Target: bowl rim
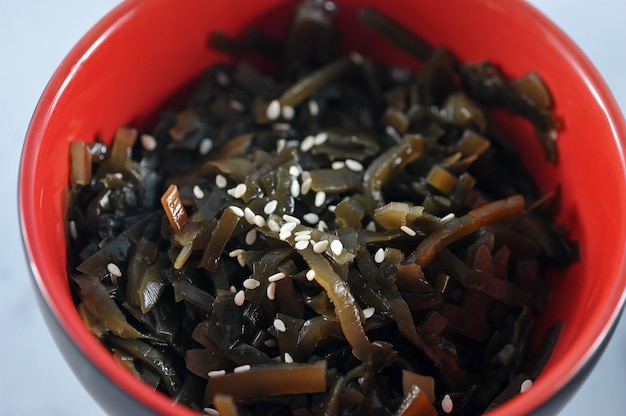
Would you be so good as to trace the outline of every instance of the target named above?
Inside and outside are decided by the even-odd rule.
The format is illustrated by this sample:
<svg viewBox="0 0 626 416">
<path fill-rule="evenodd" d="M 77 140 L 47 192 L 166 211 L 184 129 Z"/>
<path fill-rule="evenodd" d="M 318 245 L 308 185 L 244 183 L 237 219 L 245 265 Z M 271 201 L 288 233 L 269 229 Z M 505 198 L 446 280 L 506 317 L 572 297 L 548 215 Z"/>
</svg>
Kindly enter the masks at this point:
<svg viewBox="0 0 626 416">
<path fill-rule="evenodd" d="M 197 414 L 187 407 L 172 403 L 171 399 L 163 394 L 154 394 L 146 385 L 113 367 L 99 361 L 94 352 L 103 346 L 84 328 L 72 328 L 68 323 L 69 310 L 58 303 L 43 274 L 47 265 L 42 262 L 40 254 L 45 249 L 36 238 L 37 231 L 32 218 L 38 213 L 34 196 L 38 191 L 34 186 L 35 167 L 34 163 L 45 126 L 53 115 L 57 100 L 71 81 L 76 66 L 86 59 L 118 26 L 144 6 L 143 0 L 128 0 L 117 5 L 88 30 L 64 58 L 48 82 L 38 102 L 28 127 L 21 154 L 18 184 L 18 207 L 21 236 L 35 289 L 39 292 L 55 319 L 79 350 L 95 367 L 136 400 L 152 410 L 162 412 L 175 410 L 181 414 Z M 494 415 L 514 411 L 529 412 L 546 404 L 562 389 L 602 350 L 602 346 L 616 325 L 626 299 L 626 255 L 622 255 L 618 270 L 621 291 L 615 291 L 605 303 L 605 307 L 596 315 L 603 320 L 593 326 L 593 334 L 586 334 L 584 344 L 576 343 L 576 354 L 567 355 L 573 359 L 558 364 L 558 370 L 551 374 L 549 380 L 539 378 L 536 383 L 542 383 L 542 389 L 530 389 L 524 396 L 530 396 L 532 400 L 523 399 L 518 395 L 490 413 Z M 522 0 L 514 0 L 503 3 L 496 0 L 482 0 L 492 7 L 506 9 L 509 14 L 512 8 L 548 35 L 552 42 L 559 45 L 563 55 L 581 80 L 593 94 L 595 100 L 593 104 L 600 108 L 610 128 L 619 151 L 619 160 L 626 176 L 626 123 L 617 103 L 598 71 L 584 53 L 558 26 L 532 5 Z"/>
</svg>

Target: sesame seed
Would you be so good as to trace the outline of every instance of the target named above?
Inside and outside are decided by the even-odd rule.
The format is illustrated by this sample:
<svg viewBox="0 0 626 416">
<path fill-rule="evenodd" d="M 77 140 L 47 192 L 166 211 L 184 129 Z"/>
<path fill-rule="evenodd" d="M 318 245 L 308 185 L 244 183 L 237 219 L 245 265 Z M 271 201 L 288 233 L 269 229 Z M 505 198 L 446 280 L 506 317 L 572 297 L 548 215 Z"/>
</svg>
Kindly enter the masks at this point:
<svg viewBox="0 0 626 416">
<path fill-rule="evenodd" d="M 193 188 L 193 193 L 195 198 L 198 199 L 203 199 L 205 195 L 201 188 L 197 185 L 196 184 Z"/>
<path fill-rule="evenodd" d="M 222 376 L 226 374 L 226 371 L 224 370 L 212 370 L 214 371 L 209 371 L 208 374 L 209 377 L 217 377 Z"/>
<path fill-rule="evenodd" d="M 280 232 L 280 227 L 278 223 L 275 220 L 271 219 L 267 221 L 267 225 L 269 229 L 273 232 Z"/>
<path fill-rule="evenodd" d="M 416 235 L 416 231 L 405 225 L 404 225 L 400 227 L 400 231 L 401 230 L 405 233 L 410 236 L 414 236 Z"/>
<path fill-rule="evenodd" d="M 281 280 L 285 278 L 286 276 L 286 274 L 282 272 L 278 272 L 268 277 L 268 281 L 271 282 L 276 282 Z"/>
<path fill-rule="evenodd" d="M 318 103 L 314 100 L 310 100 L 308 103 L 308 105 L 309 113 L 314 116 L 317 116 L 319 113 L 319 107 Z"/>
<path fill-rule="evenodd" d="M 264 207 L 264 213 L 268 215 L 272 214 L 276 209 L 278 204 L 278 201 L 276 200 L 271 200 L 267 202 Z"/>
<path fill-rule="evenodd" d="M 276 318 L 273 322 L 274 327 L 277 331 L 282 332 L 286 332 L 286 326 L 284 322 L 280 319 Z"/>
<path fill-rule="evenodd" d="M 78 238 L 78 234 L 76 224 L 74 220 L 71 220 L 69 223 L 69 231 L 72 238 L 72 239 L 76 239 Z"/>
<path fill-rule="evenodd" d="M 446 413 L 451 413 L 453 409 L 453 403 L 449 394 L 446 394 L 442 400 L 441 403 L 442 410 Z"/>
<path fill-rule="evenodd" d="M 269 104 L 266 110 L 266 117 L 270 120 L 275 120 L 280 116 L 281 110 L 281 106 L 278 100 L 272 100 Z"/>
<path fill-rule="evenodd" d="M 280 139 L 278 140 L 277 141 L 277 153 L 280 153 L 286 146 L 286 140 L 284 139 Z"/>
<path fill-rule="evenodd" d="M 329 242 L 328 240 L 322 240 L 318 242 L 316 242 L 313 246 L 313 251 L 317 253 L 321 253 L 325 251 L 328 248 Z"/>
<path fill-rule="evenodd" d="M 332 161 L 331 168 L 334 170 L 340 170 L 344 168 L 346 164 L 345 163 L 344 161 L 334 161 L 333 163 Z"/>
<path fill-rule="evenodd" d="M 246 193 L 247 189 L 247 188 L 246 184 L 243 183 L 239 184 L 234 188 L 228 189 L 227 193 L 235 198 L 240 198 Z"/>
<path fill-rule="evenodd" d="M 307 248 L 309 244 L 309 239 L 305 239 L 307 240 L 297 240 L 294 246 L 297 250 L 303 250 Z"/>
<path fill-rule="evenodd" d="M 296 222 L 287 222 L 283 224 L 280 229 L 280 232 L 283 233 L 289 232 L 291 234 L 293 230 L 297 227 L 298 223 Z"/>
<path fill-rule="evenodd" d="M 251 278 L 247 278 L 249 279 L 244 280 L 243 284 L 244 288 L 251 290 L 253 290 L 259 287 L 261 284 L 258 280 Z"/>
<path fill-rule="evenodd" d="M 217 174 L 215 178 L 215 183 L 218 188 L 222 189 L 226 187 L 227 185 L 227 179 L 222 175 L 221 174 Z"/>
<path fill-rule="evenodd" d="M 234 297 L 234 301 L 235 305 L 240 306 L 242 306 L 245 300 L 245 293 L 243 290 L 239 290 Z"/>
<path fill-rule="evenodd" d="M 299 219 L 293 216 L 286 214 L 285 213 L 282 217 L 285 222 L 290 223 L 300 224 L 301 222 Z M 293 229 L 294 228 L 290 229 L 293 230 Z"/>
<path fill-rule="evenodd" d="M 296 236 L 308 235 L 310 237 L 312 230 L 310 229 L 303 229 L 305 230 L 300 230 L 296 232 L 295 233 Z"/>
<path fill-rule="evenodd" d="M 220 412 L 215 409 L 211 408 L 209 408 L 208 407 L 203 409 L 204 413 L 209 416 L 220 416 Z"/>
<path fill-rule="evenodd" d="M 343 249 L 343 245 L 341 241 L 339 240 L 333 240 L 330 244 L 330 248 L 333 253 L 338 256 L 342 253 Z"/>
<path fill-rule="evenodd" d="M 326 142 L 328 138 L 328 134 L 324 132 L 319 132 L 314 138 L 314 145 L 320 145 Z"/>
<path fill-rule="evenodd" d="M 287 105 L 282 108 L 282 115 L 284 119 L 289 120 L 293 119 L 295 115 L 295 109 L 291 106 L 287 106 Z"/>
<path fill-rule="evenodd" d="M 314 203 L 314 204 L 316 207 L 320 207 L 325 203 L 326 197 L 326 193 L 323 191 L 318 191 L 315 196 Z"/>
<path fill-rule="evenodd" d="M 359 162 L 355 160 L 351 159 L 346 159 L 345 163 L 348 168 L 349 169 L 355 172 L 358 172 L 363 171 L 363 165 Z"/>
<path fill-rule="evenodd" d="M 245 238 L 245 240 L 246 244 L 251 245 L 252 245 L 256 242 L 257 236 L 257 232 L 256 228 L 253 228 L 247 232 Z"/>
<path fill-rule="evenodd" d="M 241 267 L 245 267 L 246 266 L 246 262 L 242 254 L 240 254 L 236 256 L 238 262 Z"/>
<path fill-rule="evenodd" d="M 153 135 L 147 134 L 142 134 L 140 140 L 142 145 L 144 149 L 148 151 L 152 151 L 156 149 L 157 145 L 157 142 Z"/>
<path fill-rule="evenodd" d="M 233 285 L 231 285 L 229 289 L 232 294 L 233 292 L 233 294 L 237 292 L 237 290 L 235 286 Z"/>
<path fill-rule="evenodd" d="M 385 251 L 383 248 L 379 248 L 376 252 L 374 256 L 374 258 L 375 262 L 380 264 L 381 263 L 384 261 L 385 257 Z"/>
<path fill-rule="evenodd" d="M 297 242 L 306 241 L 308 244 L 308 242 L 311 238 L 311 235 L 309 234 L 300 234 L 299 236 L 297 233 L 293 241 Z"/>
<path fill-rule="evenodd" d="M 316 224 L 319 220 L 319 216 L 316 214 L 311 212 L 304 215 L 303 214 L 303 219 L 307 222 L 311 224 Z"/>
<path fill-rule="evenodd" d="M 246 251 L 242 249 L 235 249 L 228 253 L 229 257 L 233 258 L 239 256 L 239 255 L 243 255 Z"/>
<path fill-rule="evenodd" d="M 317 225 L 317 228 L 318 230 L 323 232 L 328 230 L 328 228 L 329 228 L 327 224 L 324 220 L 320 220 Z"/>
<path fill-rule="evenodd" d="M 374 307 L 370 307 L 363 309 L 364 318 L 368 319 L 370 318 L 374 315 L 375 311 L 375 308 Z"/>
<path fill-rule="evenodd" d="M 366 229 L 369 231 L 376 232 L 376 223 L 373 221 L 371 221 L 367 224 Z"/>
<path fill-rule="evenodd" d="M 287 352 L 285 352 L 284 357 L 284 362 L 288 364 L 293 363 L 294 360 L 293 359 L 291 355 Z"/>
<path fill-rule="evenodd" d="M 290 231 L 281 231 L 279 234 L 279 239 L 283 241 L 287 240 L 292 235 Z"/>
<path fill-rule="evenodd" d="M 230 79 L 228 75 L 225 72 L 221 71 L 217 71 L 216 76 L 216 80 L 220 86 L 226 87 L 231 84 L 230 83 Z"/>
<path fill-rule="evenodd" d="M 245 214 L 243 210 L 239 207 L 233 205 L 233 206 L 228 207 L 239 217 L 244 217 Z"/>
<path fill-rule="evenodd" d="M 231 99 L 229 102 L 230 107 L 234 110 L 239 112 L 243 112 L 245 110 L 245 106 L 239 101 L 235 99 Z"/>
<path fill-rule="evenodd" d="M 531 388 L 533 383 L 532 380 L 528 379 L 525 379 L 521 384 L 520 389 L 520 393 L 523 393 L 527 391 Z"/>
<path fill-rule="evenodd" d="M 265 341 L 264 340 L 264 345 L 270 348 L 276 347 L 277 343 L 275 339 L 269 339 Z"/>
<path fill-rule="evenodd" d="M 441 224 L 442 223 L 445 223 L 450 221 L 454 219 L 456 217 L 454 213 L 449 213 L 440 219 Z"/>
<path fill-rule="evenodd" d="M 260 215 L 256 215 L 254 219 L 254 224 L 259 227 L 264 227 L 266 224 L 266 220 Z"/>
<path fill-rule="evenodd" d="M 292 176 L 296 176 L 300 175 L 301 172 L 299 167 L 297 165 L 293 165 L 289 167 L 289 174 Z"/>
<path fill-rule="evenodd" d="M 123 174 L 121 172 L 117 172 L 112 175 L 114 179 L 122 180 L 123 178 Z"/>
<path fill-rule="evenodd" d="M 310 191 L 312 184 L 312 180 L 310 177 L 305 180 L 303 180 L 300 190 L 300 192 L 302 195 L 306 195 Z"/>
<path fill-rule="evenodd" d="M 315 270 L 311 269 L 306 272 L 306 275 L 305 275 L 308 281 L 313 281 L 315 278 L 315 274 L 316 276 Z"/>
<path fill-rule="evenodd" d="M 288 140 L 286 143 L 286 147 L 292 148 L 296 148 L 300 145 L 300 141 L 296 139 L 292 139 L 294 140 Z"/>
<path fill-rule="evenodd" d="M 306 180 L 312 179 L 311 173 L 308 171 L 303 171 L 302 170 L 301 175 L 303 181 L 308 181 Z"/>
<path fill-rule="evenodd" d="M 300 145 L 300 150 L 304 152 L 306 152 L 312 149 L 312 148 L 315 144 L 315 138 L 312 136 L 307 136 L 302 141 Z"/>
<path fill-rule="evenodd" d="M 246 220 L 250 225 L 254 225 L 254 219 L 256 215 L 249 207 L 245 207 L 244 210 L 244 217 Z"/>
<path fill-rule="evenodd" d="M 200 142 L 199 147 L 199 153 L 202 155 L 206 155 L 212 150 L 213 146 L 213 141 L 209 138 L 205 138 Z"/>
<path fill-rule="evenodd" d="M 328 208 L 329 211 L 334 213 L 336 210 L 336 205 L 329 205 Z"/>
<path fill-rule="evenodd" d="M 120 277 L 122 277 L 122 273 L 120 269 L 116 264 L 112 263 L 108 263 L 106 267 L 107 271 L 112 275 L 119 278 Z"/>
<path fill-rule="evenodd" d="M 297 180 L 298 179 L 293 179 L 291 183 L 290 190 L 291 195 L 295 198 L 297 198 L 300 194 L 300 185 Z"/>
<path fill-rule="evenodd" d="M 251 369 L 251 366 L 247 364 L 246 365 L 242 365 L 234 368 L 234 373 L 240 373 L 248 371 Z"/>
<path fill-rule="evenodd" d="M 276 282 L 270 282 L 267 287 L 266 292 L 266 294 L 269 300 L 274 300 L 275 298 L 276 286 Z"/>
</svg>

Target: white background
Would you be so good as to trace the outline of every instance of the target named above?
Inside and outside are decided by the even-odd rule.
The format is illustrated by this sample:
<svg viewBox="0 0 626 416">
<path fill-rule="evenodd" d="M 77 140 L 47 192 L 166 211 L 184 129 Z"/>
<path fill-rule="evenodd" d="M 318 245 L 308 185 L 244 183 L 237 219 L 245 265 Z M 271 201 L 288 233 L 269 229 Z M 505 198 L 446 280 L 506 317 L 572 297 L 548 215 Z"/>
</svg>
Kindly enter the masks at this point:
<svg viewBox="0 0 626 416">
<path fill-rule="evenodd" d="M 56 67 L 69 50 L 94 23 L 117 4 L 119 0 L 28 0 L 16 1 L 0 0 L 0 163 L 2 175 L 0 181 L 0 415 L 95 415 L 104 414 L 78 382 L 61 356 L 51 338 L 35 301 L 29 274 L 20 241 L 16 198 L 17 190 L 17 175 L 22 144 L 30 118 L 40 95 Z M 622 21 L 626 13 L 626 1 L 620 0 L 531 0 L 577 42 L 603 75 L 624 113 L 626 109 L 626 28 Z M 623 415 L 626 405 L 626 318 L 619 326 L 602 359 L 576 396 L 563 411 L 563 415 Z"/>
</svg>

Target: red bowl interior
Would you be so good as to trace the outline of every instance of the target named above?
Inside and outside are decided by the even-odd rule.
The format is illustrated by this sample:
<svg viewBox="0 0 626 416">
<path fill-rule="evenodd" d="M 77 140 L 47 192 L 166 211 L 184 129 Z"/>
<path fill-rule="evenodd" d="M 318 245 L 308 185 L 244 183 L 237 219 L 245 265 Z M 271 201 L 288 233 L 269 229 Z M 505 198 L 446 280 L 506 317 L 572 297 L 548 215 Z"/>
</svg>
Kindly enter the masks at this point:
<svg viewBox="0 0 626 416">
<path fill-rule="evenodd" d="M 463 61 L 489 59 L 500 65 L 508 75 L 518 76 L 535 69 L 544 77 L 554 96 L 557 114 L 565 123 L 558 141 L 561 162 L 555 167 L 544 162 L 536 142 L 521 140 L 532 133 L 528 124 L 514 118 L 506 118 L 507 128 L 515 132 L 521 155 L 544 191 L 560 183 L 562 187 L 562 211 L 557 220 L 567 226 L 571 237 L 580 242 L 582 262 L 552 276 L 553 294 L 551 304 L 541 318 L 538 333 L 557 320 L 564 320 L 563 332 L 550 362 L 531 390 L 495 410 L 492 415 L 525 414 L 546 401 L 576 374 L 598 347 L 617 318 L 623 303 L 626 280 L 624 255 L 626 231 L 626 172 L 623 146 L 626 139 L 626 126 L 615 102 L 601 78 L 579 49 L 553 24 L 523 1 L 400 0 L 384 4 L 384 11 L 435 45 L 448 45 Z M 19 197 L 24 241 L 37 284 L 56 319 L 87 357 L 118 385 L 158 413 L 194 414 L 191 410 L 172 403 L 165 395 L 156 394 L 116 363 L 82 323 L 70 295 L 66 271 L 63 214 L 64 191 L 68 182 L 69 142 L 77 140 L 111 139 L 118 125 L 149 126 L 158 110 L 171 103 L 182 86 L 189 85 L 206 67 L 227 57 L 207 48 L 208 35 L 214 27 L 236 35 L 250 24 L 278 37 L 284 32 L 294 0 L 267 0 L 255 3 L 245 0 L 189 0 L 182 6 L 177 0 L 125 1 L 95 26 L 68 55 L 50 81 L 34 114 L 24 147 L 20 176 Z M 377 0 L 336 0 L 341 8 L 339 23 L 346 32 L 346 47 L 371 55 L 379 61 L 413 63 L 412 59 L 358 25 L 353 14 L 358 5 L 377 5 Z"/>
</svg>

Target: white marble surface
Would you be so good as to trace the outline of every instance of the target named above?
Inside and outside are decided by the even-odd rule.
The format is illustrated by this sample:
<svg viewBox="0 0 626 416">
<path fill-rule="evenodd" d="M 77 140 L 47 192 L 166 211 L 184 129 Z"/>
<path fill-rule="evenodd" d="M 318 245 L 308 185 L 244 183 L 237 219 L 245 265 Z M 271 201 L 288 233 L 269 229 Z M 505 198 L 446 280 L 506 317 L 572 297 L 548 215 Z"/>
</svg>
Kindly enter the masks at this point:
<svg viewBox="0 0 626 416">
<path fill-rule="evenodd" d="M 3 296 L 0 302 L 0 399 L 0 415 L 96 415 L 104 413 L 78 382 L 63 360 L 51 338 L 36 304 L 19 237 L 16 196 L 18 166 L 23 139 L 32 113 L 39 97 L 54 70 L 68 51 L 96 21 L 120 1 L 116 0 L 83 1 L 79 0 L 32 0 L 16 1 L 0 0 L 0 118 L 1 122 L 0 165 L 7 176 L 0 181 L 0 215 L 3 237 L 0 249 L 0 283 Z M 584 0 L 530 0 L 566 31 L 583 49 L 601 72 L 625 113 L 626 111 L 626 28 L 622 21 L 626 13 L 626 3 L 622 0 L 598 0 L 591 2 Z M 561 414 L 567 415 L 621 415 L 626 407 L 626 318 L 619 326 L 601 361 L 579 392 Z"/>
</svg>

